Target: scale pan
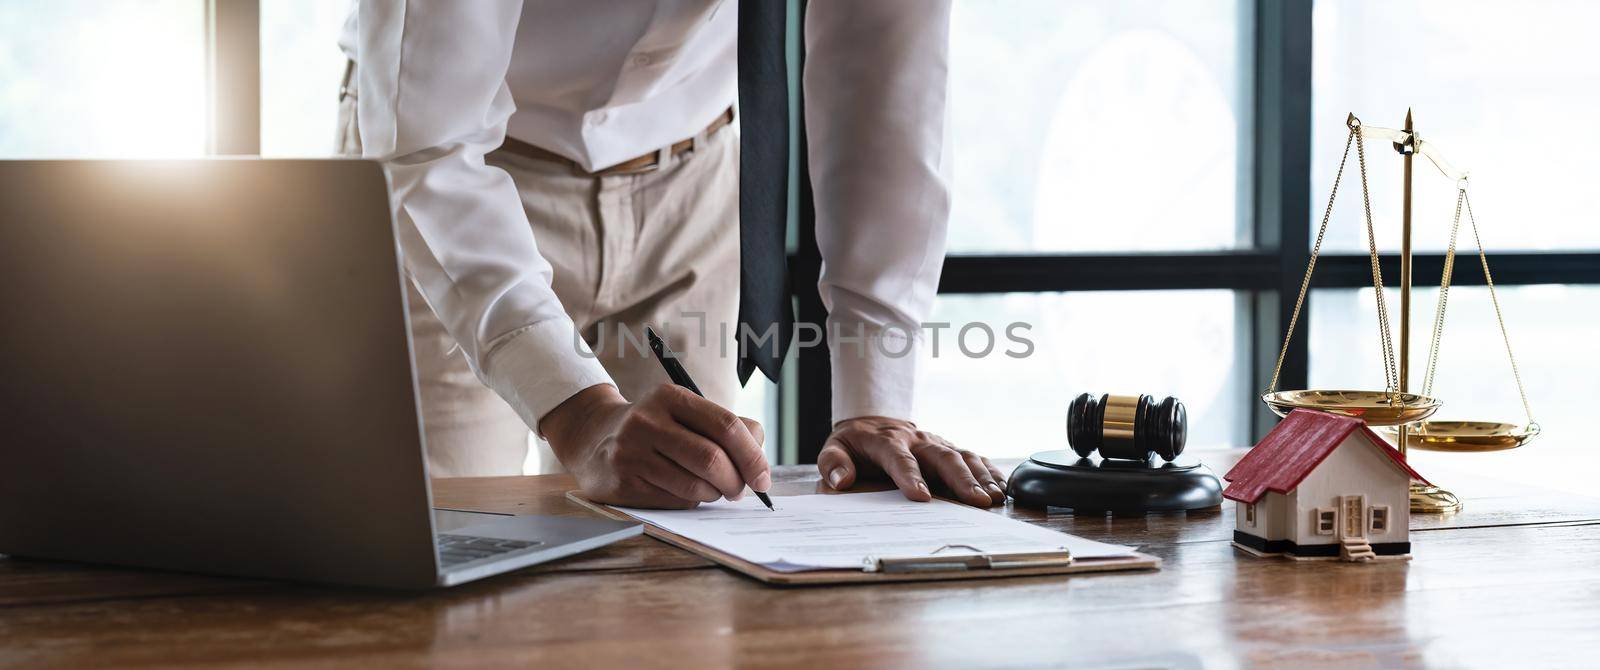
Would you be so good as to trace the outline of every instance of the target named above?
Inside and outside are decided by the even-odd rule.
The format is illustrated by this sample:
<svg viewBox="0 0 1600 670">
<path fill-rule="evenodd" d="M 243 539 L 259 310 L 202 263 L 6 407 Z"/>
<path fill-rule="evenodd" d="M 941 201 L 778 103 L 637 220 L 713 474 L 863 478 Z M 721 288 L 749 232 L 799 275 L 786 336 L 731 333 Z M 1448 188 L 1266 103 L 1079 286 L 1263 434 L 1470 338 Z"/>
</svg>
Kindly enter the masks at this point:
<svg viewBox="0 0 1600 670">
<path fill-rule="evenodd" d="M 1436 421 L 1420 422 L 1407 436 L 1407 447 L 1413 449 L 1448 452 L 1480 452 L 1505 450 L 1519 447 L 1540 433 L 1537 425 L 1528 426 L 1506 423 L 1474 421 Z M 1391 439 L 1398 439 L 1397 431 L 1389 431 Z"/>
<path fill-rule="evenodd" d="M 1427 418 L 1441 406 L 1440 400 L 1411 393 L 1391 393 L 1383 391 L 1327 390 L 1296 390 L 1266 394 L 1262 398 L 1278 415 L 1285 416 L 1294 409 L 1306 409 L 1343 415 L 1361 419 L 1370 426 L 1388 426 L 1412 423 Z"/>
</svg>

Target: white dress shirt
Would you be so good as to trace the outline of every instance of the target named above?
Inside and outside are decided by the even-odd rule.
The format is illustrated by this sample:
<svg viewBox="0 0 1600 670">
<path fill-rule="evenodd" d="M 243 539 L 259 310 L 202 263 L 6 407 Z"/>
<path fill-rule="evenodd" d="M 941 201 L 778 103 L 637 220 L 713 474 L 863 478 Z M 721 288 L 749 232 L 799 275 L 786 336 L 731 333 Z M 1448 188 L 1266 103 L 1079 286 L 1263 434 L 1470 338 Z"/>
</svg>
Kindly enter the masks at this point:
<svg viewBox="0 0 1600 670">
<path fill-rule="evenodd" d="M 541 255 L 510 175 L 483 160 L 509 136 L 569 157 L 594 171 L 693 136 L 736 100 L 737 0 L 666 0 L 617 2 L 585 0 L 359 0 L 358 17 L 359 126 L 366 157 L 384 160 L 390 174 L 400 243 L 410 273 L 481 379 L 509 401 L 531 426 L 575 392 L 611 380 L 583 343 L 551 288 L 551 267 Z M 910 418 L 921 321 L 931 307 L 942 263 L 949 206 L 945 108 L 949 6 L 947 0 L 811 0 L 805 20 L 807 61 L 803 82 L 818 240 L 824 263 L 819 290 L 829 314 L 834 420 L 869 415 Z"/>
</svg>

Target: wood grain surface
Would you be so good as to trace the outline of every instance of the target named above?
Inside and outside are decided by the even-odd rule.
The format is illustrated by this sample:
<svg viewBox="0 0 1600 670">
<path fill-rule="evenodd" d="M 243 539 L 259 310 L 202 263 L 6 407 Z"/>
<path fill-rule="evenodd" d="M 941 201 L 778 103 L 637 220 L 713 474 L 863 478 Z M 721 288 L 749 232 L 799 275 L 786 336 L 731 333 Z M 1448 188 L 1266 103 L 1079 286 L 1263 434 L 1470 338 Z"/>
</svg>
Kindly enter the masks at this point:
<svg viewBox="0 0 1600 670">
<path fill-rule="evenodd" d="M 770 668 L 920 667 L 980 668 L 1320 667 L 1600 667 L 1600 500 L 1546 493 L 1453 473 L 1429 472 L 1463 496 L 1467 507 L 1459 516 L 1413 518 L 1414 561 L 1372 564 L 1306 563 L 1247 557 L 1230 547 L 1232 509 L 1135 517 L 1085 517 L 1008 507 L 997 512 L 1095 539 L 1136 545 L 1166 561 L 1160 572 L 794 589 L 766 586 L 648 537 L 639 537 L 594 552 L 448 590 L 426 593 L 387 593 L 11 559 L 0 560 L 0 667 L 153 667 L 186 666 L 713 668 L 735 666 Z M 574 482 L 563 476 L 436 480 L 436 502 L 440 507 L 517 513 L 587 514 L 563 497 Z M 819 491 L 814 468 L 778 468 L 778 495 Z M 1239 454 L 1201 454 L 1220 474 Z"/>
</svg>

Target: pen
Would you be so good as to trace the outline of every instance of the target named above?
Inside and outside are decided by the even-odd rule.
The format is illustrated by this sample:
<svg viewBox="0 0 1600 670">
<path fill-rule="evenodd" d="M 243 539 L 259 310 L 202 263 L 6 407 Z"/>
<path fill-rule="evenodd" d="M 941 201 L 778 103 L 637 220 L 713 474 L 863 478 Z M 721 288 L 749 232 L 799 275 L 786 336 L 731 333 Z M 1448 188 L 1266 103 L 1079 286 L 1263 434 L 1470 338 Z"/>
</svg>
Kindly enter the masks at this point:
<svg viewBox="0 0 1600 670">
<path fill-rule="evenodd" d="M 650 348 L 667 373 L 673 383 L 689 390 L 703 398 L 703 394 L 686 371 L 676 359 L 676 354 L 672 352 L 662 338 L 651 328 L 647 326 L 646 333 Z M 770 510 L 774 510 L 773 504 L 768 494 L 764 492 L 754 491 L 757 498 Z"/>
</svg>

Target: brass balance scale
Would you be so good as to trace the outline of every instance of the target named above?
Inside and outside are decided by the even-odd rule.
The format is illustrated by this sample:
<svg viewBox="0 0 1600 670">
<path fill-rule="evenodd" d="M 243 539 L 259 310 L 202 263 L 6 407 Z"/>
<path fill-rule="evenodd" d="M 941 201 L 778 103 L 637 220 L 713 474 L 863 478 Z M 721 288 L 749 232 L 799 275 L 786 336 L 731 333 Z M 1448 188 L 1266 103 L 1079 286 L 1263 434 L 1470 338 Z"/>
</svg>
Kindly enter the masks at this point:
<svg viewBox="0 0 1600 670">
<path fill-rule="evenodd" d="M 1436 147 L 1418 138 L 1409 109 L 1403 130 L 1366 126 L 1352 113 L 1347 120 L 1349 133 L 1341 162 L 1315 242 L 1270 386 L 1262 398 L 1280 417 L 1300 408 L 1356 417 L 1375 427 L 1386 427 L 1403 455 L 1408 448 L 1449 452 L 1473 452 L 1507 450 L 1524 445 L 1539 433 L 1539 425 L 1534 421 L 1515 360 L 1467 192 L 1467 177 L 1443 159 Z M 1357 148 L 1367 235 L 1377 306 L 1386 385 L 1383 391 L 1329 390 L 1277 391 L 1279 374 L 1303 305 L 1352 144 Z M 1455 257 L 1457 236 L 1463 208 L 1467 214 L 1512 371 L 1526 415 L 1525 425 L 1487 421 L 1450 421 L 1428 420 L 1443 404 L 1432 393 Z M 1425 378 L 1421 393 L 1409 393 L 1410 327 L 1412 272 L 1412 179 L 1415 154 L 1425 154 L 1439 171 L 1457 182 L 1458 197 L 1440 287 Z M 1366 137 L 1390 141 L 1404 161 L 1398 360 L 1390 329 L 1368 190 L 1364 144 Z M 1413 481 L 1409 494 L 1412 512 L 1447 513 L 1461 510 L 1461 502 L 1452 492 Z"/>
</svg>

